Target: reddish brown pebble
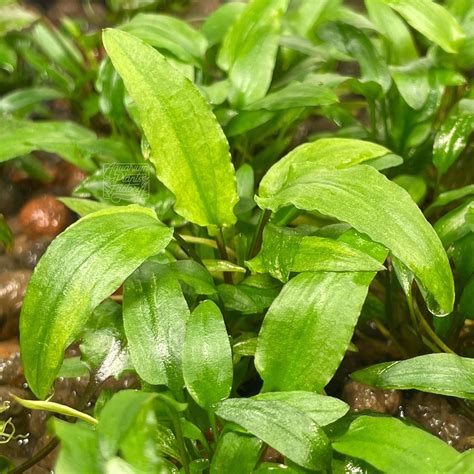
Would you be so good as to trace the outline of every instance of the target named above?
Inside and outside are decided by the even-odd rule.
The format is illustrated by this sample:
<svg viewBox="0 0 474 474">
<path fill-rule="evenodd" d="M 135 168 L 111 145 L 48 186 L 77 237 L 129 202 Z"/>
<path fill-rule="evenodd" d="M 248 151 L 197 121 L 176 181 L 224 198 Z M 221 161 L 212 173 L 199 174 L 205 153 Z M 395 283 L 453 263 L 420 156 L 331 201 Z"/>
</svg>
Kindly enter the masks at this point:
<svg viewBox="0 0 474 474">
<path fill-rule="evenodd" d="M 34 236 L 39 236 L 43 235 L 54 236 L 58 234 L 67 227 L 70 221 L 70 214 L 66 207 L 52 195 L 43 195 L 32 199 L 24 205 L 20 212 L 20 221 L 25 233 Z"/>
<path fill-rule="evenodd" d="M 402 396 L 400 391 L 394 390 L 387 390 L 379 389 L 351 380 L 344 387 L 342 397 L 350 406 L 352 410 L 358 412 L 366 410 L 376 411 L 374 412 L 393 414 L 397 412 L 402 402 Z"/>
</svg>

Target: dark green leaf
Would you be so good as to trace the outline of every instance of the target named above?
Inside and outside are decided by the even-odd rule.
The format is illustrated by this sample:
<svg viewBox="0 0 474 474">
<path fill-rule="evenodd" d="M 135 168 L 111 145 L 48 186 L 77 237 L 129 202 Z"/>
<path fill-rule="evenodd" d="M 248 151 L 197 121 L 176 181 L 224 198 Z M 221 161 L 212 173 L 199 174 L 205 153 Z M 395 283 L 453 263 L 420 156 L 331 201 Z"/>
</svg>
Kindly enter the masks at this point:
<svg viewBox="0 0 474 474">
<path fill-rule="evenodd" d="M 125 85 L 138 107 L 144 131 L 152 150 L 151 160 L 155 164 L 158 177 L 176 196 L 176 211 L 184 217 L 195 223 L 202 225 L 221 225 L 235 223 L 233 208 L 237 201 L 235 178 L 227 141 L 208 105 L 194 85 L 172 66 L 155 49 L 123 31 L 107 30 L 104 34 L 104 44 L 115 67 L 124 80 Z"/>
<path fill-rule="evenodd" d="M 165 248 L 172 236 L 172 230 L 162 225 L 151 210 L 134 206 L 107 209 L 88 215 L 71 226 L 52 243 L 36 268 L 30 282 L 24 302 L 20 321 L 22 356 L 26 377 L 33 392 L 40 398 L 46 397 L 62 362 L 65 348 L 71 343 L 85 324 L 95 307 L 118 288 L 123 281 L 147 258 L 158 253 Z"/>
<path fill-rule="evenodd" d="M 241 426 L 296 463 L 306 468 L 318 470 L 325 469 L 330 461 L 330 450 L 327 437 L 320 427 L 308 416 L 298 409 L 282 401 L 274 400 L 230 399 L 220 403 L 216 411 L 217 416 Z"/>
<path fill-rule="evenodd" d="M 474 278 L 472 275 L 466 284 L 464 288 L 460 299 L 459 306 L 459 310 L 460 314 L 467 318 L 473 319 L 474 315 Z"/>
<path fill-rule="evenodd" d="M 128 278 L 124 288 L 123 311 L 124 325 L 130 348 L 130 352 L 135 369 L 141 378 L 152 385 L 166 385 L 173 390 L 180 390 L 183 386 L 181 356 L 184 340 L 186 324 L 189 314 L 189 310 L 177 279 L 160 275 L 158 270 L 161 265 L 150 263 L 145 263 Z"/>
<path fill-rule="evenodd" d="M 434 228 L 445 248 L 450 247 L 453 243 L 462 238 L 471 232 L 471 227 L 467 219 L 468 214 L 474 209 L 474 200 L 469 200 L 469 201 L 454 209 L 446 214 L 435 223 Z"/>
<path fill-rule="evenodd" d="M 183 355 L 183 374 L 186 387 L 193 398 L 200 406 L 209 409 L 222 400 L 228 397 L 232 384 L 233 371 L 231 349 L 224 321 L 218 307 L 212 301 L 208 300 L 198 305 L 193 312 L 187 323 Z"/>
<path fill-rule="evenodd" d="M 438 353 L 425 355 L 406 360 L 379 364 L 355 372 L 350 376 L 358 381 L 375 387 L 391 389 L 416 389 L 422 391 L 463 398 L 474 399 L 474 360 L 451 354 Z"/>
<path fill-rule="evenodd" d="M 438 438 L 418 428 L 405 425 L 402 421 L 392 418 L 362 416 L 353 421 L 347 433 L 333 443 L 333 448 L 339 452 L 362 459 L 382 471 L 388 473 L 413 473 L 422 474 L 445 473 L 447 467 L 455 463 L 459 455 L 456 450 Z"/>
</svg>

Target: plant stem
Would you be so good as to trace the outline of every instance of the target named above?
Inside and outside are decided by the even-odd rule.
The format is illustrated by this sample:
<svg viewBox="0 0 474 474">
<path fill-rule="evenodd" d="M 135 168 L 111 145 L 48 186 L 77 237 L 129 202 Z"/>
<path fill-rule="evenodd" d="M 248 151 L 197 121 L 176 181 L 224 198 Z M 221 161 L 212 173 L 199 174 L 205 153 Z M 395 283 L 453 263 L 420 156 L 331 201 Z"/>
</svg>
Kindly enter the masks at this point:
<svg viewBox="0 0 474 474">
<path fill-rule="evenodd" d="M 209 410 L 208 413 L 210 424 L 213 433 L 214 443 L 215 444 L 217 444 L 218 436 L 219 438 L 219 433 L 217 428 L 217 424 L 215 414 L 212 410 Z"/>
<path fill-rule="evenodd" d="M 49 454 L 59 445 L 59 441 L 57 438 L 53 438 L 50 442 L 39 451 L 32 457 L 20 465 L 7 472 L 10 474 L 20 474 L 24 472 L 32 467 L 44 458 Z"/>
<path fill-rule="evenodd" d="M 201 245 L 216 249 L 218 249 L 218 246 L 215 240 L 189 235 L 183 235 L 185 234 L 179 236 L 187 243 L 189 243 Z M 234 250 L 227 246 L 226 245 L 226 250 L 229 257 L 235 257 L 236 254 L 235 254 Z"/>
<path fill-rule="evenodd" d="M 225 242 L 224 236 L 222 228 L 219 228 L 219 230 L 216 236 L 216 240 L 220 255 L 223 260 L 229 261 L 229 259 L 226 247 Z M 233 281 L 232 274 L 227 272 L 223 272 L 224 280 L 225 284 L 233 284 Z"/>
<path fill-rule="evenodd" d="M 173 235 L 175 239 L 187 255 L 194 260 L 199 263 L 202 264 L 202 260 L 201 259 L 192 246 L 188 245 L 188 244 L 179 233 L 175 231 Z"/>
<path fill-rule="evenodd" d="M 268 209 L 261 213 L 259 221 L 257 227 L 248 256 L 248 259 L 254 258 L 260 249 L 262 242 L 263 231 L 265 226 L 269 220 L 271 216 L 271 211 Z"/>
<path fill-rule="evenodd" d="M 178 448 L 180 453 L 182 465 L 185 473 L 189 474 L 190 472 L 187 453 L 183 434 L 179 417 L 176 412 L 168 408 L 168 410 L 175 432 Z"/>
</svg>

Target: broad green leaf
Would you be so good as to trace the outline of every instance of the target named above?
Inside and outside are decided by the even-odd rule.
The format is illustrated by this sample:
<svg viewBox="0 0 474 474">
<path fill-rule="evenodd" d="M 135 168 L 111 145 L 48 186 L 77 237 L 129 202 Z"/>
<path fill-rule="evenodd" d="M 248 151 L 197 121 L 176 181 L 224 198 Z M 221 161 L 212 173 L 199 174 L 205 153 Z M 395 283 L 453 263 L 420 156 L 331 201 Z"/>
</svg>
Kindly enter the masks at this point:
<svg viewBox="0 0 474 474">
<path fill-rule="evenodd" d="M 260 400 L 276 400 L 284 402 L 293 407 L 298 409 L 310 417 L 316 423 L 320 426 L 325 426 L 334 422 L 345 415 L 349 410 L 349 406 L 345 403 L 338 399 L 312 392 L 300 391 L 285 391 L 281 392 L 270 392 L 262 393 L 253 397 L 253 399 Z"/>
<path fill-rule="evenodd" d="M 255 359 L 255 365 L 263 380 L 265 391 L 296 390 L 321 391 L 333 376 L 343 357 L 349 344 L 370 284 L 375 272 L 333 273 L 320 272 L 314 273 L 300 273 L 286 284 L 266 314 L 259 334 Z M 371 251 L 373 257 L 382 262 L 386 256 L 386 250 L 368 242 L 373 247 Z M 356 235 L 352 239 L 360 239 Z"/>
<path fill-rule="evenodd" d="M 273 277 L 284 282 L 288 281 L 290 272 L 319 271 L 336 272 L 367 271 L 376 272 L 384 269 L 383 265 L 375 259 L 343 242 L 321 237 L 307 235 L 296 229 L 278 227 L 268 223 L 264 230 L 262 248 L 259 254 L 247 264 L 251 271 L 259 273 L 269 272 Z"/>
<path fill-rule="evenodd" d="M 94 171 L 97 166 L 91 159 L 92 156 L 109 156 L 113 149 L 107 149 L 108 141 L 104 139 L 98 139 L 93 132 L 74 123 L 65 121 L 61 122 L 49 121 L 37 122 L 0 118 L 0 141 L 3 145 L 0 149 L 0 162 L 9 160 L 36 150 L 57 154 L 73 164 L 87 171 Z"/>
<path fill-rule="evenodd" d="M 113 64 L 123 79 L 127 89 L 140 111 L 141 123 L 152 151 L 150 159 L 155 165 L 158 177 L 176 196 L 175 211 L 192 222 L 202 225 L 227 225 L 235 222 L 233 208 L 237 201 L 235 174 L 230 160 L 229 145 L 220 127 L 205 100 L 193 84 L 165 60 L 163 56 L 151 47 L 140 40 L 124 32 L 113 30 L 106 30 L 104 34 L 104 44 Z"/>
<path fill-rule="evenodd" d="M 170 277 L 162 277 L 157 270 L 161 265 L 150 263 L 145 263 L 126 280 L 124 288 L 123 309 L 124 326 L 134 366 L 139 376 L 148 383 L 154 385 L 166 385 L 173 390 L 180 390 L 183 386 L 181 356 L 189 310 L 177 279 Z"/>
<path fill-rule="evenodd" d="M 409 29 L 402 19 L 385 4 L 383 0 L 365 0 L 365 4 L 367 8 L 369 18 L 378 28 L 383 34 L 388 46 L 387 59 L 389 64 L 393 64 L 400 65 L 405 64 L 417 58 L 418 54 L 411 34 Z"/>
<path fill-rule="evenodd" d="M 4 95 L 0 99 L 0 113 L 11 113 L 16 111 L 36 104 L 45 101 L 56 99 L 63 97 L 63 93 L 54 89 L 46 87 L 29 87 L 31 88 L 17 89 L 14 91 Z"/>
<path fill-rule="evenodd" d="M 325 167 L 345 168 L 371 160 L 382 157 L 391 152 L 383 146 L 373 143 L 360 140 L 341 138 L 324 138 L 313 142 L 304 144 L 299 146 L 293 150 L 271 167 L 260 182 L 259 193 L 262 197 L 268 197 L 275 194 L 282 189 L 289 176 L 292 167 L 297 169 L 304 165 L 311 165 Z"/>
<path fill-rule="evenodd" d="M 13 236 L 12 232 L 7 223 L 3 215 L 1 213 L 0 215 L 0 244 L 4 246 L 4 247 L 8 249 L 9 247 L 10 249 L 13 244 Z"/>
<path fill-rule="evenodd" d="M 258 100 L 264 97 L 270 85 L 275 64 L 281 27 L 281 19 L 288 6 L 289 0 L 252 0 L 232 26 L 225 37 L 217 59 L 218 65 L 228 72 L 232 87 L 230 94 L 231 102 L 240 107 Z"/>
<path fill-rule="evenodd" d="M 72 423 L 63 421 L 56 418 L 52 418 L 50 423 L 55 434 L 61 442 L 61 447 L 58 459 L 53 470 L 59 474 L 71 474 L 71 467 L 80 472 L 91 474 L 101 474 L 102 472 L 99 463 L 97 444 L 97 435 L 94 429 L 88 425 L 83 423 Z"/>
<path fill-rule="evenodd" d="M 460 188 L 448 191 L 441 193 L 429 207 L 427 211 L 437 207 L 441 207 L 451 203 L 459 199 L 473 195 L 474 195 L 474 183 Z"/>
<path fill-rule="evenodd" d="M 415 29 L 449 53 L 456 53 L 464 38 L 464 34 L 456 19 L 441 5 L 431 0 L 382 0 L 398 13 Z"/>
<path fill-rule="evenodd" d="M 209 47 L 220 43 L 233 23 L 234 23 L 239 16 L 246 7 L 245 3 L 234 1 L 223 4 L 207 18 L 201 27 L 201 31 L 207 39 Z"/>
<path fill-rule="evenodd" d="M 26 377 L 33 392 L 40 398 L 45 398 L 61 365 L 65 349 L 74 339 L 85 324 L 92 312 L 102 301 L 116 290 L 125 279 L 147 258 L 158 253 L 166 247 L 172 236 L 172 230 L 162 225 L 151 210 L 133 206 L 106 209 L 86 216 L 68 228 L 50 246 L 33 273 L 23 305 L 20 321 L 22 356 Z"/>
<path fill-rule="evenodd" d="M 325 469 L 330 461 L 330 450 L 327 437 L 323 431 L 308 415 L 296 408 L 282 401 L 274 400 L 229 399 L 220 403 L 216 411 L 218 416 L 228 421 L 238 424 L 262 440 L 297 464 L 310 469 L 320 470 Z"/>
<path fill-rule="evenodd" d="M 220 401 L 228 397 L 232 384 L 233 373 L 231 349 L 223 317 L 218 307 L 210 299 L 199 304 L 187 322 L 185 339 L 183 351 L 183 374 L 186 387 L 193 398 L 199 405 L 207 409 L 211 408 Z"/>
<path fill-rule="evenodd" d="M 348 223 L 358 231 L 367 235 L 373 240 L 386 246 L 407 268 L 413 272 L 424 293 L 430 311 L 440 316 L 448 314 L 452 311 L 454 300 L 454 283 L 447 256 L 437 235 L 406 191 L 369 166 L 359 165 L 344 169 L 321 169 L 315 164 L 312 172 L 307 169 L 294 168 L 296 176 L 292 180 L 291 173 L 284 187 L 275 193 L 271 191 L 278 187 L 268 187 L 266 177 L 277 175 L 272 168 L 263 180 L 260 189 L 260 197 L 255 198 L 260 207 L 276 211 L 280 208 L 291 204 L 300 209 L 319 212 Z"/>
<path fill-rule="evenodd" d="M 11 31 L 20 30 L 29 26 L 38 19 L 38 15 L 33 11 L 22 7 L 18 5 L 0 5 L 0 37 Z"/>
<path fill-rule="evenodd" d="M 101 411 L 97 428 L 99 445 L 100 452 L 104 459 L 108 459 L 116 454 L 122 442 L 133 427 L 141 411 L 156 398 L 156 394 L 152 393 L 132 390 L 122 390 L 114 395 Z"/>
<path fill-rule="evenodd" d="M 440 353 L 425 355 L 401 361 L 382 363 L 354 372 L 351 377 L 360 382 L 376 387 L 387 389 L 412 389 L 462 398 L 474 399 L 474 359 L 465 358 L 452 354 L 444 354 Z"/>
<path fill-rule="evenodd" d="M 429 474 L 445 474 L 447 467 L 455 463 L 460 455 L 456 450 L 438 438 L 416 427 L 406 425 L 401 421 L 394 418 L 361 416 L 354 420 L 346 433 L 332 444 L 333 448 L 338 452 L 362 459 L 381 471 L 391 474 L 406 473 Z"/>
<path fill-rule="evenodd" d="M 434 228 L 445 248 L 450 247 L 453 243 L 462 238 L 471 232 L 471 227 L 467 219 L 468 214 L 474 209 L 474 200 L 470 200 L 465 203 L 457 207 L 443 216 L 435 223 Z"/>
<path fill-rule="evenodd" d="M 139 38 L 154 47 L 165 50 L 170 52 L 182 61 L 191 63 L 197 65 L 202 61 L 207 47 L 207 42 L 204 36 L 187 23 L 181 20 L 168 15 L 163 15 L 147 13 L 139 13 L 130 21 L 121 27 L 121 29 Z"/>
<path fill-rule="evenodd" d="M 212 459 L 210 474 L 217 474 L 228 473 L 237 474 L 247 474 L 252 472 L 258 461 L 263 445 L 262 441 L 257 438 L 240 433 L 229 431 L 220 438 L 216 451 Z"/>
<path fill-rule="evenodd" d="M 91 213 L 111 207 L 109 204 L 91 200 L 78 198 L 66 197 L 58 199 L 70 209 L 82 217 Z"/>
<path fill-rule="evenodd" d="M 474 113 L 461 113 L 459 114 L 450 114 L 446 120 L 442 124 L 435 138 L 433 149 L 433 161 L 440 175 L 444 174 L 457 159 L 464 150 L 469 141 L 469 137 L 474 130 Z"/>
<path fill-rule="evenodd" d="M 474 462 L 474 449 L 469 449 L 459 455 L 456 461 L 453 465 L 450 465 L 446 471 L 447 474 L 472 474 L 473 470 Z"/>
</svg>

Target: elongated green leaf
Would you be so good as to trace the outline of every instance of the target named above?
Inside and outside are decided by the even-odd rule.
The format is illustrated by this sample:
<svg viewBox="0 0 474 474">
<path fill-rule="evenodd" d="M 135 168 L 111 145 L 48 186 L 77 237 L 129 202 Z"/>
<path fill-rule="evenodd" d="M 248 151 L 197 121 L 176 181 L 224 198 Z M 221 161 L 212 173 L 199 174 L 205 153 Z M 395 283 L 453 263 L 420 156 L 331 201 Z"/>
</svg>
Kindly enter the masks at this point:
<svg viewBox="0 0 474 474">
<path fill-rule="evenodd" d="M 180 390 L 183 385 L 181 354 L 184 342 L 186 324 L 189 314 L 189 310 L 177 279 L 164 277 L 160 277 L 158 269 L 161 265 L 150 263 L 145 263 L 128 278 L 124 288 L 123 311 L 124 325 L 132 359 L 135 368 L 140 377 L 147 382 L 154 385 L 166 385 L 173 390 Z"/>
<path fill-rule="evenodd" d="M 434 228 L 445 248 L 450 247 L 453 243 L 462 238 L 471 232 L 471 227 L 468 221 L 468 215 L 474 208 L 474 200 L 470 200 L 459 206 L 446 214 L 435 223 Z"/>
<path fill-rule="evenodd" d="M 220 403 L 216 411 L 217 416 L 241 426 L 299 465 L 311 469 L 325 469 L 330 460 L 330 451 L 327 437 L 320 427 L 308 416 L 298 409 L 282 401 L 274 400 L 230 399 Z"/>
<path fill-rule="evenodd" d="M 336 0 L 322 0 L 315 2 L 312 0 L 297 0 L 292 2 L 291 9 L 288 14 L 290 26 L 300 35 L 303 36 L 307 36 L 315 26 L 332 13 L 335 8 L 339 7 L 339 2 Z"/>
<path fill-rule="evenodd" d="M 164 59 L 161 54 L 138 39 L 124 32 L 107 29 L 104 34 L 104 44 L 116 69 L 124 80 L 125 85 L 140 111 L 141 123 L 152 150 L 151 161 L 155 164 L 158 177 L 176 196 L 175 210 L 187 219 L 200 225 L 223 225 L 235 223 L 233 208 L 237 201 L 234 169 L 230 161 L 229 147 L 226 139 L 209 106 L 194 85 Z"/>
<path fill-rule="evenodd" d="M 310 165 L 325 167 L 345 168 L 371 160 L 382 157 L 391 152 L 383 146 L 373 143 L 360 140 L 341 138 L 324 138 L 311 143 L 307 143 L 299 146 L 293 150 L 271 167 L 260 182 L 259 192 L 262 197 L 269 197 L 281 190 L 288 178 L 291 168 L 299 169 L 303 166 Z"/>
<path fill-rule="evenodd" d="M 410 32 L 407 26 L 400 17 L 387 6 L 383 0 L 365 0 L 365 4 L 367 8 L 369 17 L 371 20 L 379 29 L 383 34 L 388 44 L 388 51 L 387 55 L 388 63 L 400 65 L 405 64 L 417 58 L 418 55 Z"/>
<path fill-rule="evenodd" d="M 212 474 L 232 473 L 233 474 L 247 474 L 253 470 L 258 460 L 263 445 L 262 441 L 257 438 L 240 433 L 232 432 L 227 432 L 220 439 L 214 456 L 212 460 L 210 472 Z"/>
<path fill-rule="evenodd" d="M 171 16 L 145 13 L 140 13 L 134 17 L 131 21 L 122 26 L 121 29 L 141 39 L 147 43 L 157 48 L 169 51 L 179 59 L 185 62 L 189 62 L 198 65 L 203 59 L 207 46 L 207 42 L 204 36 L 198 31 L 193 28 L 187 23 Z"/>
<path fill-rule="evenodd" d="M 353 273 L 320 273 L 301 273 L 287 283 L 266 314 L 259 334 L 255 359 L 255 364 L 264 382 L 264 391 L 296 390 L 321 391 L 333 376 L 342 359 L 351 339 L 353 331 L 368 291 L 368 287 L 375 274 L 371 272 Z M 371 252 L 373 257 L 383 261 L 386 256 L 386 250 L 368 242 L 372 247 Z M 354 245 L 360 237 L 353 236 Z"/>
<path fill-rule="evenodd" d="M 313 236 L 306 236 L 302 232 L 288 228 L 283 228 L 268 224 L 265 228 L 263 235 L 263 244 L 260 253 L 252 260 L 248 262 L 248 267 L 254 272 L 261 273 L 268 272 L 274 277 L 284 282 L 288 281 L 290 272 L 319 271 L 337 272 L 364 271 L 376 272 L 384 269 L 383 265 L 375 259 L 345 243 L 326 238 Z"/>
<path fill-rule="evenodd" d="M 452 354 L 439 354 L 430 354 L 396 362 L 390 362 L 379 364 L 355 372 L 350 376 L 360 382 L 380 388 L 401 389 L 416 389 L 422 391 L 463 398 L 474 399 L 474 359 L 465 358 Z"/>
<path fill-rule="evenodd" d="M 31 88 L 18 89 L 1 97 L 0 100 L 0 113 L 10 113 L 35 104 L 45 101 L 61 98 L 63 95 L 60 91 L 46 87 L 29 87 Z"/>
<path fill-rule="evenodd" d="M 70 209 L 82 217 L 88 214 L 104 209 L 111 207 L 109 204 L 91 200 L 78 198 L 67 197 L 58 199 Z"/>
<path fill-rule="evenodd" d="M 445 469 L 456 462 L 459 456 L 456 450 L 438 438 L 416 427 L 405 425 L 402 421 L 392 418 L 385 418 L 362 416 L 353 421 L 347 433 L 333 443 L 333 448 L 338 452 L 362 459 L 381 471 L 391 474 L 399 473 L 440 474 L 447 472 Z"/>
<path fill-rule="evenodd" d="M 52 243 L 36 268 L 29 285 L 23 305 L 20 322 L 22 357 L 26 377 L 33 392 L 40 398 L 46 397 L 63 360 L 64 351 L 84 325 L 95 307 L 118 288 L 123 281 L 147 258 L 162 251 L 171 239 L 172 230 L 162 225 L 151 210 L 134 206 L 107 209 L 88 215 L 71 226 Z"/>
<path fill-rule="evenodd" d="M 469 140 L 470 135 L 474 130 L 474 114 L 464 113 L 458 114 L 451 114 L 443 123 L 435 138 L 433 149 L 433 161 L 440 174 L 444 174 L 460 155 L 464 150 Z"/>
<path fill-rule="evenodd" d="M 446 254 L 437 235 L 406 191 L 390 181 L 374 169 L 364 164 L 345 169 L 318 169 L 316 164 L 313 172 L 294 167 L 295 178 L 289 177 L 284 188 L 274 195 L 264 179 L 260 188 L 260 197 L 256 198 L 259 206 L 276 211 L 280 208 L 292 204 L 300 209 L 315 210 L 350 224 L 358 231 L 367 234 L 371 239 L 384 245 L 409 269 L 413 272 L 425 294 L 426 301 L 431 311 L 439 316 L 449 314 L 452 310 L 454 302 L 454 287 L 452 274 Z M 269 174 L 276 174 L 270 169 Z"/>
<path fill-rule="evenodd" d="M 0 149 L 0 162 L 4 161 L 39 150 L 58 154 L 73 164 L 87 171 L 94 171 L 96 167 L 90 158 L 92 154 L 88 148 L 89 144 L 97 139 L 94 133 L 76 124 L 69 122 L 36 122 L 7 119 L 0 119 L 0 141 L 3 145 Z"/>
<path fill-rule="evenodd" d="M 474 183 L 460 188 L 449 191 L 444 192 L 440 194 L 437 198 L 429 207 L 427 211 L 437 207 L 441 207 L 468 196 L 474 195 Z"/>
<path fill-rule="evenodd" d="M 270 85 L 278 48 L 278 43 L 281 25 L 281 18 L 288 6 L 289 0 L 252 0 L 233 25 L 224 39 L 217 61 L 220 67 L 229 72 L 229 77 L 233 87 L 230 94 L 230 100 L 239 107 L 256 101 L 264 97 Z"/>
<path fill-rule="evenodd" d="M 449 250 L 449 253 L 455 263 L 456 269 L 459 275 L 461 282 L 464 284 L 474 272 L 474 232 L 468 234 L 464 237 L 456 241 Z"/>
<path fill-rule="evenodd" d="M 223 318 L 218 307 L 212 301 L 208 300 L 199 305 L 193 312 L 187 323 L 183 355 L 183 372 L 186 388 L 197 403 L 204 408 L 210 408 L 220 401 L 228 397 L 231 389 L 233 373 L 231 349 Z"/>
<path fill-rule="evenodd" d="M 459 306 L 459 310 L 460 314 L 467 318 L 471 319 L 474 315 L 474 277 L 472 276 L 467 282 L 464 288 L 460 299 Z"/>
<path fill-rule="evenodd" d="M 459 455 L 457 461 L 452 465 L 450 465 L 446 471 L 449 474 L 469 474 L 473 472 L 474 460 L 474 449 L 470 449 Z"/>
<path fill-rule="evenodd" d="M 97 436 L 96 432 L 88 425 L 80 423 L 69 423 L 52 417 L 51 424 L 54 432 L 61 442 L 61 448 L 59 456 L 54 469 L 58 474 L 71 474 L 71 465 L 78 471 L 93 474 L 101 474 L 100 466 L 98 461 Z"/>
<path fill-rule="evenodd" d="M 298 409 L 309 416 L 312 420 L 320 426 L 325 426 L 334 422 L 346 414 L 350 407 L 345 403 L 338 399 L 312 392 L 298 391 L 285 391 L 283 392 L 270 392 L 262 393 L 253 397 L 255 400 L 276 400 L 284 402 L 293 407 Z"/>
<path fill-rule="evenodd" d="M 105 459 L 109 459 L 117 453 L 121 443 L 134 425 L 137 418 L 142 410 L 156 398 L 156 394 L 152 393 L 132 390 L 123 390 L 114 395 L 107 403 L 102 410 L 100 414 L 98 427 L 99 447 L 101 454 Z"/>
<path fill-rule="evenodd" d="M 228 30 L 246 7 L 245 3 L 234 1 L 222 5 L 206 19 L 201 28 L 201 31 L 207 39 L 209 47 L 215 45 L 221 42 Z"/>
<path fill-rule="evenodd" d="M 456 19 L 441 5 L 431 0 L 382 0 L 396 11 L 415 29 L 449 53 L 455 53 L 462 42 L 464 35 L 462 30 Z"/>
</svg>

